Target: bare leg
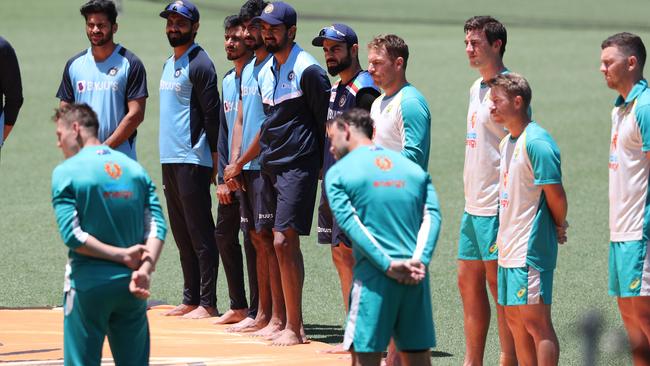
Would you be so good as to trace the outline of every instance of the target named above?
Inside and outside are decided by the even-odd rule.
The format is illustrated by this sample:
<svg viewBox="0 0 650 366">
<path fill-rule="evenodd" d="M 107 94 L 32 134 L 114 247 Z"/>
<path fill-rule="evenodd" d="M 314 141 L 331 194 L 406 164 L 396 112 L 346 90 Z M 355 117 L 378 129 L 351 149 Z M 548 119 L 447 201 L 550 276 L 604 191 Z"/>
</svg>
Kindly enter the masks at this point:
<svg viewBox="0 0 650 366">
<path fill-rule="evenodd" d="M 620 310 L 624 325 L 627 331 L 633 359 L 634 366 L 645 366 L 650 365 L 650 346 L 648 340 L 648 336 L 643 332 L 642 321 L 638 316 L 635 301 L 638 297 L 628 297 L 624 298 L 618 297 L 618 305 Z M 643 308 L 648 305 L 641 304 L 638 307 Z"/>
<path fill-rule="evenodd" d="M 397 349 L 393 339 L 391 338 L 388 348 L 386 359 L 386 366 L 401 366 L 402 364 L 402 359 Z"/>
<path fill-rule="evenodd" d="M 516 352 L 513 337 L 508 327 L 504 311 L 504 306 L 498 304 L 497 289 L 497 273 L 498 265 L 496 260 L 492 261 L 487 261 L 483 262 L 485 266 L 486 276 L 489 288 L 496 306 L 497 312 L 498 332 L 501 350 L 499 364 L 501 366 L 516 366 L 517 364 Z"/>
<path fill-rule="evenodd" d="M 408 366 L 431 366 L 431 350 L 421 352 L 399 352 L 403 365 Z"/>
<path fill-rule="evenodd" d="M 551 313 L 551 304 L 539 304 L 523 305 L 519 306 L 519 313 L 527 331 L 533 337 L 537 359 L 537 365 L 542 366 L 554 366 L 558 364 L 560 350 L 558 340 L 552 324 Z"/>
<path fill-rule="evenodd" d="M 381 361 L 381 352 L 365 353 L 359 353 L 352 351 L 352 366 L 376 366 L 380 365 Z"/>
<path fill-rule="evenodd" d="M 483 366 L 484 351 L 490 320 L 490 306 L 485 284 L 486 282 L 486 269 L 482 261 L 478 260 L 458 260 L 458 285 L 463 303 L 464 325 L 466 352 L 464 362 L 464 366 Z"/>
<path fill-rule="evenodd" d="M 186 314 L 196 309 L 198 305 L 191 305 L 181 304 L 168 311 L 162 313 L 161 315 L 166 316 L 181 316 Z"/>
<path fill-rule="evenodd" d="M 520 365 L 523 366 L 532 366 L 537 364 L 536 359 L 535 343 L 533 339 L 526 329 L 519 313 L 520 306 L 504 306 L 504 312 L 506 316 L 507 324 L 512 334 L 516 351 L 516 355 Z"/>
<path fill-rule="evenodd" d="M 268 266 L 268 276 L 270 285 L 271 297 L 271 318 L 268 322 L 267 325 L 251 334 L 253 337 L 270 337 L 276 335 L 284 329 L 286 322 L 286 312 L 279 266 L 272 239 L 269 241 L 264 240 L 264 249 Z"/>
<path fill-rule="evenodd" d="M 288 229 L 282 232 L 274 231 L 274 246 L 278 260 L 281 277 L 282 288 L 286 307 L 286 325 L 284 329 L 278 337 L 274 339 L 273 345 L 284 346 L 299 344 L 304 342 L 302 320 L 302 290 L 304 279 L 304 266 L 302 254 L 300 248 L 299 235 L 292 229 Z"/>
<path fill-rule="evenodd" d="M 353 272 L 354 260 L 351 247 L 350 249 L 342 243 L 339 243 L 338 246 L 332 246 L 331 248 L 332 258 L 336 268 L 340 281 L 344 306 L 346 314 L 349 312 L 349 296 L 353 279 Z M 324 351 L 324 353 L 343 354 L 350 353 L 344 349 L 342 343 L 340 343 L 329 349 Z"/>
</svg>

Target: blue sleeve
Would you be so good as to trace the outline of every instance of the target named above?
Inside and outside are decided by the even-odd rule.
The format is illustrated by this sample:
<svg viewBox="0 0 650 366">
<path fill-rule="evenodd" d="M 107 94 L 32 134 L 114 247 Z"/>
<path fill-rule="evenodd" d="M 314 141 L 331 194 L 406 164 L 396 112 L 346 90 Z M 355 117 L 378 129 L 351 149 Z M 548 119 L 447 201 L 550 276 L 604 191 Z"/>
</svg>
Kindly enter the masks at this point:
<svg viewBox="0 0 650 366">
<path fill-rule="evenodd" d="M 560 152 L 553 142 L 543 138 L 535 138 L 526 141 L 526 149 L 532 166 L 534 177 L 534 184 L 539 185 L 558 184 L 562 183 Z"/>
<path fill-rule="evenodd" d="M 223 107 L 220 107 L 220 119 L 223 123 L 220 123 L 218 139 L 218 155 L 219 159 L 218 166 L 218 184 L 225 184 L 223 177 L 225 167 L 229 162 L 228 124 L 226 122 L 225 112 Z"/>
<path fill-rule="evenodd" d="M 367 228 L 361 221 L 350 201 L 349 197 L 342 182 L 336 165 L 329 170 L 325 177 L 326 193 L 332 213 L 335 218 L 337 223 L 352 242 L 355 248 L 358 248 L 363 255 L 376 267 L 383 272 L 387 271 L 392 260 L 381 248 Z"/>
<path fill-rule="evenodd" d="M 642 145 L 642 151 L 646 152 L 650 151 L 650 105 L 646 105 L 639 107 L 635 108 L 635 114 L 638 125 L 641 133 Z"/>
<path fill-rule="evenodd" d="M 54 171 L 52 177 L 52 203 L 59 231 L 63 241 L 66 246 L 73 250 L 83 245 L 88 238 L 88 234 L 81 229 L 80 222 L 76 208 L 76 202 L 74 194 L 74 189 L 71 178 L 72 175 L 64 171 L 60 165 Z"/>
<path fill-rule="evenodd" d="M 144 66 L 140 59 L 136 57 L 132 52 L 126 50 L 125 56 L 129 62 L 129 66 L 130 66 L 126 89 L 126 96 L 127 100 L 131 100 L 148 97 L 147 83 L 146 78 L 146 71 Z"/>
<path fill-rule="evenodd" d="M 204 52 L 201 52 L 200 55 L 191 59 L 189 67 L 189 78 L 193 86 L 193 89 L 199 103 L 203 118 L 203 125 L 211 152 L 217 152 L 220 118 L 219 110 L 221 105 L 218 87 L 218 81 L 214 65 Z M 196 47 L 195 52 L 202 51 L 201 47 Z"/>
<path fill-rule="evenodd" d="M 4 123 L 7 125 L 14 125 L 17 119 L 19 111 L 23 103 L 22 83 L 18 61 L 14 50 L 9 43 L 0 37 L 0 97 L 4 96 L 4 106 L 0 105 L 0 111 L 4 116 Z"/>
<path fill-rule="evenodd" d="M 410 160 L 416 163 L 426 171 L 428 168 L 428 164 L 430 144 L 430 113 L 426 101 L 418 97 L 405 97 L 401 103 L 401 108 L 405 134 L 405 144 L 401 154 Z"/>
<path fill-rule="evenodd" d="M 70 103 L 74 103 L 74 96 L 73 87 L 70 75 L 70 67 L 73 60 L 69 60 L 66 64 L 63 73 L 61 82 L 59 88 L 57 92 L 56 97 L 62 101 Z"/>
<path fill-rule="evenodd" d="M 164 217 L 156 191 L 156 187 L 148 175 L 145 172 L 145 180 L 148 190 L 148 196 L 145 202 L 145 240 L 148 238 L 155 237 L 163 241 L 165 240 L 167 229 L 166 223 Z"/>
<path fill-rule="evenodd" d="M 412 259 L 419 259 L 426 267 L 430 262 L 436 246 L 441 226 L 441 219 L 440 208 L 435 190 L 432 184 L 429 174 L 426 174 L 426 196 L 424 209 L 423 220 L 417 238 L 416 249 Z"/>
<path fill-rule="evenodd" d="M 300 83 L 301 88 L 309 109 L 312 113 L 313 121 L 316 125 L 315 131 L 317 135 L 317 139 L 319 144 L 319 152 L 323 155 L 325 140 L 325 124 L 327 117 L 331 87 L 329 79 L 322 68 L 318 65 L 311 65 L 303 71 Z"/>
</svg>

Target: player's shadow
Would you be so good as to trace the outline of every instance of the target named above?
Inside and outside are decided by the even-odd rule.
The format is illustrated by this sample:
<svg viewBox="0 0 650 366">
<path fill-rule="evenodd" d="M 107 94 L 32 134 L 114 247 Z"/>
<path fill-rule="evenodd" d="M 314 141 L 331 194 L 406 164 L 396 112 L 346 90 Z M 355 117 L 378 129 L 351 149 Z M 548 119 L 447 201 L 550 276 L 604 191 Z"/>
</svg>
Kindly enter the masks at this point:
<svg viewBox="0 0 650 366">
<path fill-rule="evenodd" d="M 312 324 L 304 324 L 305 332 L 309 339 L 316 341 L 330 344 L 334 344 L 341 343 L 343 340 L 344 329 L 340 326 L 334 325 Z"/>
</svg>

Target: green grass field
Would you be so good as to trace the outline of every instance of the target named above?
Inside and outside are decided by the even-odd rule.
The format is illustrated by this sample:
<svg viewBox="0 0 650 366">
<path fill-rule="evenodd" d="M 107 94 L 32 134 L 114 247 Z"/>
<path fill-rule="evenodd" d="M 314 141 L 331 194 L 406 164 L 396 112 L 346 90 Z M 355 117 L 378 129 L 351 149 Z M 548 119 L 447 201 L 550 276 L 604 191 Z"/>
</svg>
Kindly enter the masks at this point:
<svg viewBox="0 0 650 366">
<path fill-rule="evenodd" d="M 616 93 L 607 89 L 599 70 L 600 41 L 618 31 L 633 31 L 650 43 L 650 27 L 647 22 L 650 6 L 646 0 L 628 0 L 623 7 L 604 0 L 525 2 L 521 1 L 417 0 L 396 2 L 361 0 L 302 1 L 294 1 L 298 14 L 298 42 L 322 61 L 322 52 L 309 43 L 321 27 L 336 21 L 344 21 L 356 29 L 362 44 L 378 33 L 396 33 L 406 39 L 411 51 L 407 78 L 427 96 L 432 113 L 432 148 L 429 168 L 442 205 L 443 227 L 434 258 L 430 266 L 434 312 L 438 341 L 435 365 L 461 365 L 464 351 L 461 304 L 456 285 L 456 252 L 459 223 L 463 208 L 462 176 L 467 90 L 478 74 L 468 67 L 463 46 L 463 21 L 474 14 L 491 14 L 507 24 L 509 34 L 505 65 L 527 77 L 533 88 L 533 117 L 553 135 L 561 148 L 565 186 L 569 201 L 569 242 L 561 248 L 555 278 L 553 315 L 562 350 L 560 365 L 580 365 L 582 360 L 581 337 L 577 325 L 587 311 L 595 308 L 604 315 L 606 338 L 623 330 L 614 299 L 607 296 L 607 255 L 608 247 L 607 166 L 610 110 Z M 58 236 L 50 203 L 50 173 L 61 159 L 50 117 L 59 100 L 54 98 L 66 59 L 88 46 L 78 8 L 83 1 L 62 0 L 52 1 L 25 0 L 4 3 L 0 12 L 0 34 L 12 42 L 21 63 L 25 100 L 17 126 L 3 148 L 0 174 L 0 307 L 16 307 L 61 305 L 66 250 Z M 125 12 L 120 18 L 116 40 L 137 54 L 147 67 L 150 96 L 145 120 L 139 131 L 138 156 L 157 184 L 161 185 L 158 157 L 158 83 L 163 61 L 172 53 L 164 34 L 164 21 L 157 16 L 166 3 L 160 1 L 124 0 Z M 316 245 L 316 234 L 302 240 L 306 272 L 304 295 L 304 318 L 313 339 L 329 342 L 339 341 L 344 318 L 337 277 L 330 259 L 329 248 Z M 239 10 L 240 1 L 197 0 L 202 20 L 197 40 L 214 59 L 220 77 L 230 68 L 223 51 L 222 18 Z M 154 279 L 153 298 L 176 304 L 181 300 L 182 279 L 177 250 L 170 234 Z M 601 342 L 601 365 L 630 364 L 627 355 L 611 351 L 613 342 Z M 486 365 L 496 365 L 498 344 L 494 325 L 490 331 L 486 353 Z M 222 272 L 218 282 L 219 309 L 227 310 L 228 300 Z M 365 49 L 360 57 L 365 65 Z"/>
</svg>

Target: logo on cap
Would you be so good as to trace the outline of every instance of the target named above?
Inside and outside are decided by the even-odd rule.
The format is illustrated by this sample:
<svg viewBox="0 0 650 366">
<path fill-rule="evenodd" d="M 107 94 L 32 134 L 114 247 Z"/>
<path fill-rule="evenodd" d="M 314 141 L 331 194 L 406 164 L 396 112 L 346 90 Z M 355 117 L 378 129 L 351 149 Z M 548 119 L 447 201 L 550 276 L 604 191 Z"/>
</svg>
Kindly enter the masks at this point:
<svg viewBox="0 0 650 366">
<path fill-rule="evenodd" d="M 110 69 L 109 68 L 108 75 L 113 76 L 115 76 L 117 74 L 118 68 L 116 67 L 114 67 Z"/>
<path fill-rule="evenodd" d="M 265 7 L 264 12 L 264 13 L 268 14 L 273 12 L 274 8 L 273 4 L 269 4 Z"/>
</svg>

